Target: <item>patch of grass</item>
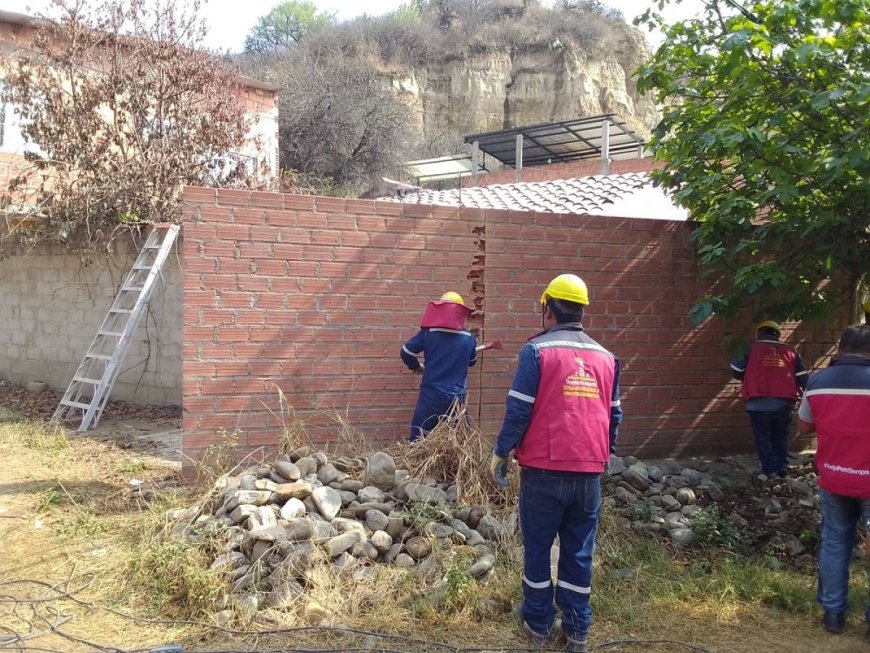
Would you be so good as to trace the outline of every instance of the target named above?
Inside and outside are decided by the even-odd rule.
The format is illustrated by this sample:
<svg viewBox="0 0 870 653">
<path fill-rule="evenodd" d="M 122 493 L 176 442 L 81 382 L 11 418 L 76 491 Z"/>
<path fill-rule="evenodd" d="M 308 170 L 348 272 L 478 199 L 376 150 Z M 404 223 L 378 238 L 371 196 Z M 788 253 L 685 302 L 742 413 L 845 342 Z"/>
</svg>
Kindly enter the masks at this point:
<svg viewBox="0 0 870 653">
<path fill-rule="evenodd" d="M 123 474 L 131 474 L 140 472 L 146 470 L 147 466 L 144 461 L 137 459 L 125 459 L 116 465 L 116 471 Z"/>
<path fill-rule="evenodd" d="M 199 537 L 195 540 L 173 538 L 163 516 L 163 507 L 155 506 L 149 514 L 147 522 L 140 525 L 140 529 L 132 533 L 133 541 L 126 567 L 128 590 L 146 598 L 152 609 L 163 615 L 182 618 L 210 620 L 212 615 L 227 595 L 227 585 L 223 577 L 209 569 L 218 552 L 218 544 L 214 538 Z"/>
<path fill-rule="evenodd" d="M 6 423 L 13 424 L 19 423 L 25 421 L 25 417 L 23 414 L 16 410 L 0 406 L 0 424 Z"/>
<path fill-rule="evenodd" d="M 64 497 L 63 492 L 56 487 L 50 487 L 40 493 L 36 503 L 36 508 L 39 513 L 47 512 L 62 502 Z"/>
<path fill-rule="evenodd" d="M 695 546 L 724 548 L 737 551 L 743 549 L 749 540 L 748 534 L 737 527 L 730 519 L 720 514 L 717 506 L 713 504 L 704 508 L 690 517 L 690 525 L 695 537 L 693 544 Z"/>
<path fill-rule="evenodd" d="M 195 465 L 198 482 L 203 483 L 207 486 L 212 485 L 217 478 L 231 470 L 236 464 L 236 453 L 241 432 L 237 430 L 230 431 L 219 429 L 216 435 L 217 442 L 207 447 L 201 459 L 193 461 Z"/>
<path fill-rule="evenodd" d="M 57 530 L 59 536 L 64 539 L 85 538 L 89 538 L 107 532 L 108 528 L 107 524 L 90 511 L 82 510 L 73 515 L 71 519 L 65 521 Z"/>
<path fill-rule="evenodd" d="M 69 439 L 63 427 L 59 425 L 51 425 L 40 422 L 23 422 L 12 425 L 3 425 L 3 429 L 16 434 L 27 448 L 55 458 L 64 457 L 69 451 Z"/>
</svg>

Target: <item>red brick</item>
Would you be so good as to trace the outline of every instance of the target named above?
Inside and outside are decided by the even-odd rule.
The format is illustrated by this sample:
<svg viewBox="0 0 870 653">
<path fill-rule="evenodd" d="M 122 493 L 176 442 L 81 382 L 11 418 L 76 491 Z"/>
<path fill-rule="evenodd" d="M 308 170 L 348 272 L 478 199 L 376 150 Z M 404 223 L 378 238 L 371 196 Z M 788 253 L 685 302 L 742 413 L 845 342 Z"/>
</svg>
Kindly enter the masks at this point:
<svg viewBox="0 0 870 653">
<path fill-rule="evenodd" d="M 216 189 L 192 186 L 185 186 L 183 190 L 183 198 L 184 202 L 199 203 L 205 203 L 212 204 L 216 203 L 217 196 Z"/>
<path fill-rule="evenodd" d="M 284 205 L 285 209 L 289 209 L 309 211 L 315 211 L 315 205 L 314 196 L 290 195 L 284 195 Z"/>
<path fill-rule="evenodd" d="M 246 190 L 230 189 L 219 189 L 217 195 L 217 201 L 219 205 L 247 206 L 250 205 L 251 199 L 251 192 Z"/>
<path fill-rule="evenodd" d="M 217 237 L 223 240 L 229 240 L 244 241 L 249 239 L 250 235 L 250 227 L 246 225 L 227 224 L 220 224 L 216 226 Z"/>
</svg>

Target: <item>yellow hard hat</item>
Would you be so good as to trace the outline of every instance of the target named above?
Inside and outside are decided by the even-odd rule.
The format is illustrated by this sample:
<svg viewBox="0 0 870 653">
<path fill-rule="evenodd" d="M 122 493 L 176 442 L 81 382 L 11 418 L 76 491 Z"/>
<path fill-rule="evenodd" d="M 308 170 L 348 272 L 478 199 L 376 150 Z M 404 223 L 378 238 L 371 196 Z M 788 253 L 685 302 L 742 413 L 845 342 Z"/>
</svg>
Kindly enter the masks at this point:
<svg viewBox="0 0 870 653">
<path fill-rule="evenodd" d="M 781 329 L 780 325 L 776 322 L 771 320 L 767 320 L 759 323 L 756 327 L 756 332 L 764 328 L 768 328 L 774 330 L 777 334 L 781 334 Z"/>
<path fill-rule="evenodd" d="M 440 301 L 447 301 L 458 304 L 464 305 L 463 297 L 457 293 L 453 291 L 446 292 L 440 297 Z"/>
<path fill-rule="evenodd" d="M 548 298 L 567 301 L 577 303 L 583 305 L 588 305 L 588 291 L 585 282 L 577 276 L 573 274 L 561 274 L 553 279 L 542 294 L 540 300 L 542 305 L 545 305 Z"/>
</svg>

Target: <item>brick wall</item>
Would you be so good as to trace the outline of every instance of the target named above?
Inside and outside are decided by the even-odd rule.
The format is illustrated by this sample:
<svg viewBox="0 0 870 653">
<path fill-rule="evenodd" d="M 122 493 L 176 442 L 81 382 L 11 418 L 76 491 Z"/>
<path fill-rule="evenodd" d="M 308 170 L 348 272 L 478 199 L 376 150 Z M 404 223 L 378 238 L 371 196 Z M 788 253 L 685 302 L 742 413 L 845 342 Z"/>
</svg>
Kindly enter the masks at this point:
<svg viewBox="0 0 870 653">
<path fill-rule="evenodd" d="M 72 254 L 59 245 L 41 245 L 26 252 L 19 252 L 0 261 L 0 366 L 0 377 L 19 384 L 35 380 L 44 381 L 57 389 L 65 389 L 109 309 L 121 281 L 128 272 L 137 251 L 128 241 L 118 240 L 116 253 L 110 256 L 84 256 Z M 163 279 L 152 296 L 150 306 L 136 333 L 111 397 L 137 403 L 181 404 L 181 272 L 178 256 L 171 255 L 163 272 Z"/>
<path fill-rule="evenodd" d="M 406 371 L 397 354 L 403 342 L 414 333 L 427 301 L 447 290 L 456 290 L 481 309 L 473 321 L 481 341 L 502 338 L 506 350 L 485 352 L 470 375 L 469 409 L 486 432 L 497 432 L 520 345 L 541 325 L 535 305 L 544 286 L 556 274 L 570 270 L 586 278 L 592 299 L 585 323 L 590 334 L 619 355 L 623 368 L 623 401 L 627 419 L 622 430 L 621 452 L 660 456 L 749 448 L 749 424 L 738 402 L 738 384 L 730 381 L 727 355 L 719 345 L 724 332 L 715 320 L 695 330 L 687 319 L 692 300 L 704 292 L 690 242 L 690 225 L 679 222 L 447 208 L 383 202 L 188 188 L 186 192 L 183 383 L 185 455 L 194 460 L 225 431 L 236 431 L 242 449 L 275 445 L 281 428 L 279 388 L 318 438 L 331 437 L 328 419 L 314 406 L 330 407 L 372 438 L 392 439 L 406 436 L 420 378 Z M 834 324 L 829 331 L 792 333 L 789 341 L 801 344 L 808 364 L 825 353 L 843 326 Z"/>
<path fill-rule="evenodd" d="M 586 159 L 565 163 L 558 163 L 526 167 L 522 171 L 522 182 L 534 182 L 575 178 L 581 176 L 600 175 L 600 159 Z M 463 187 L 480 186 L 488 186 L 498 184 L 511 184 L 516 182 L 516 172 L 512 167 L 494 172 L 479 174 L 475 182 L 469 177 L 463 177 L 462 182 Z M 610 167 L 610 174 L 622 174 L 636 172 L 648 172 L 655 167 L 661 167 L 662 164 L 654 162 L 650 156 L 645 158 L 625 159 L 612 161 Z"/>
</svg>

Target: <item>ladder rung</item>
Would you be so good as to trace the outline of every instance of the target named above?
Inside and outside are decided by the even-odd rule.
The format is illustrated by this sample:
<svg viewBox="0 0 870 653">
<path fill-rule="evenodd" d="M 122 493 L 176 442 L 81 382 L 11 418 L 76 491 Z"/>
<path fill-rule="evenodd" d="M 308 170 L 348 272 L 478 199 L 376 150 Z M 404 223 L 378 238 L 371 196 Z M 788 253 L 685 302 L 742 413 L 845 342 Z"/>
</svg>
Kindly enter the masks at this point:
<svg viewBox="0 0 870 653">
<path fill-rule="evenodd" d="M 134 292 L 140 292 L 142 291 L 144 287 L 142 286 L 125 286 L 120 289 L 123 293 L 125 291 Z"/>
<path fill-rule="evenodd" d="M 98 360 L 102 360 L 106 361 L 111 360 L 111 356 L 110 355 L 100 354 L 91 354 L 89 353 L 85 355 L 85 358 L 90 358 Z"/>
<path fill-rule="evenodd" d="M 123 336 L 123 332 L 102 331 L 102 330 L 98 332 L 98 335 L 111 336 L 115 337 L 119 337 Z"/>
<path fill-rule="evenodd" d="M 151 270 L 153 266 L 148 265 L 150 266 L 135 266 L 131 269 L 135 272 L 136 271 L 149 271 Z"/>
<path fill-rule="evenodd" d="M 82 402 L 66 401 L 61 401 L 61 405 L 67 406 L 73 408 L 86 409 L 90 408 L 90 404 L 80 403 Z"/>
<path fill-rule="evenodd" d="M 122 314 L 132 314 L 132 309 L 123 309 L 112 308 L 109 312 L 111 313 Z"/>
<path fill-rule="evenodd" d="M 72 381 L 76 381 L 94 385 L 98 385 L 102 381 L 98 379 L 91 379 L 89 378 L 76 376 Z"/>
</svg>

